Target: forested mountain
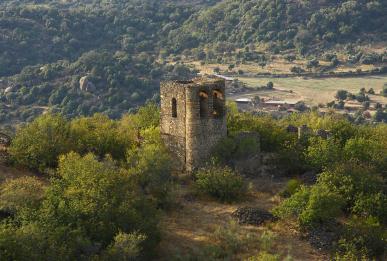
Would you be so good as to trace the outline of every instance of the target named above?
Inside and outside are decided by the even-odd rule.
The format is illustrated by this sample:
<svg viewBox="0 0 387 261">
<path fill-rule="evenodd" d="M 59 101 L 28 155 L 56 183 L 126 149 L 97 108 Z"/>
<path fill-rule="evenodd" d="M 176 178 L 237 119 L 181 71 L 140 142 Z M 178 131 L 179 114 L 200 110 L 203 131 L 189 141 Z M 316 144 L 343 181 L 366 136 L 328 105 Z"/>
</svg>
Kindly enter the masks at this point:
<svg viewBox="0 0 387 261">
<path fill-rule="evenodd" d="M 0 108 L 0 122 L 27 121 L 49 108 L 71 117 L 103 112 L 112 117 L 117 117 L 151 99 L 157 99 L 158 87 L 161 79 L 190 77 L 195 74 L 181 63 L 166 63 L 167 58 L 179 56 L 187 51 L 201 59 L 206 56 L 207 49 L 215 46 L 218 57 L 226 51 L 237 50 L 253 44 L 268 43 L 267 51 L 277 53 L 283 50 L 296 49 L 302 56 L 308 51 L 327 49 L 338 43 L 383 42 L 386 38 L 385 16 L 387 5 L 386 1 L 355 1 L 247 0 L 200 0 L 194 1 L 160 0 L 116 0 L 110 1 L 98 0 L 68 1 L 28 0 L 8 0 L 0 2 Z M 79 85 L 82 78 L 84 86 Z"/>
<path fill-rule="evenodd" d="M 85 52 L 96 49 L 121 50 L 129 54 L 136 54 L 144 51 L 154 53 L 158 52 L 161 36 L 169 30 L 177 27 L 192 14 L 192 10 L 188 7 L 182 6 L 178 7 L 174 5 L 157 1 L 93 1 L 89 4 L 60 4 L 51 1 L 55 3 L 37 5 L 29 4 L 11 4 L 2 8 L 0 15 L 1 41 L 0 48 L 5 51 L 1 53 L 0 64 L 0 76 L 7 76 L 20 72 L 24 66 L 57 61 L 61 59 L 75 60 Z"/>
<path fill-rule="evenodd" d="M 269 42 L 273 50 L 283 50 L 296 48 L 302 51 L 316 46 L 327 48 L 336 43 L 351 43 L 363 41 L 375 41 L 386 40 L 387 26 L 385 22 L 387 11 L 387 1 L 376 1 L 361 0 L 356 1 L 338 0 L 274 0 L 242 0 L 225 0 L 210 8 L 195 14 L 176 31 L 171 32 L 170 38 L 175 50 L 180 50 L 199 46 L 204 44 L 229 43 L 237 47 L 243 47 L 250 43 Z"/>
<path fill-rule="evenodd" d="M 166 77 L 177 75 L 184 77 L 191 72 L 181 66 L 168 66 L 158 63 L 156 60 L 163 44 L 162 38 L 170 30 L 176 28 L 193 13 L 194 9 L 186 5 L 175 5 L 167 1 L 135 1 L 75 1 L 66 3 L 61 1 L 7 1 L 1 5 L 0 20 L 0 76 L 15 76 L 3 80 L 2 84 L 5 91 L 1 97 L 0 120 L 7 121 L 14 119 L 26 120 L 40 113 L 43 107 L 57 105 L 59 111 L 69 116 L 99 112 L 104 112 L 114 117 L 143 103 L 157 93 L 158 84 L 162 75 Z M 93 91 L 80 91 L 78 81 L 84 76 L 93 86 Z M 22 106 L 29 106 L 24 110 Z"/>
</svg>

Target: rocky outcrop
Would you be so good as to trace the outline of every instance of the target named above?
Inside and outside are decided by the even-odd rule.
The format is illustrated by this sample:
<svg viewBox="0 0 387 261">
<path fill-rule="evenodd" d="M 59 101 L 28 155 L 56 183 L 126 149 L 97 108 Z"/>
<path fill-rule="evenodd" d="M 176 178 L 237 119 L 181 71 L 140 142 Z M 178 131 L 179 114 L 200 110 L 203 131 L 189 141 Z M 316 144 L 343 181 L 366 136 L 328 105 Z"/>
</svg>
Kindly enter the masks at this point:
<svg viewBox="0 0 387 261">
<path fill-rule="evenodd" d="M 80 78 L 79 85 L 80 90 L 86 92 L 92 92 L 96 89 L 94 84 L 89 80 L 88 76 L 84 76 Z"/>
<path fill-rule="evenodd" d="M 9 87 L 8 87 L 4 90 L 4 94 L 5 94 L 9 93 L 13 91 L 13 87 L 11 86 Z"/>
</svg>

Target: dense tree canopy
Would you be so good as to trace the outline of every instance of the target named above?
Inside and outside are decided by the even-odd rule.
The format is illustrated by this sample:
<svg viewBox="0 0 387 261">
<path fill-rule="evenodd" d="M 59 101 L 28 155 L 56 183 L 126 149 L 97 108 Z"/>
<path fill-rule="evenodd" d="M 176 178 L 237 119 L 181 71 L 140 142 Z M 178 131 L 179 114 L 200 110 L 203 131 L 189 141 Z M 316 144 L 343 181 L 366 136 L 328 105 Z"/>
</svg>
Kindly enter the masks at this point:
<svg viewBox="0 0 387 261">
<path fill-rule="evenodd" d="M 251 0 L 240 1 L 234 0 L 226 0 L 221 2 L 213 7 L 198 13 L 185 22 L 181 28 L 171 31 L 170 36 L 175 42 L 174 48 L 178 50 L 196 47 L 203 43 L 212 45 L 220 43 L 228 43 L 236 47 L 243 47 L 250 43 L 269 42 L 273 49 L 287 49 L 296 47 L 301 51 L 315 44 L 325 46 L 330 43 L 345 42 L 350 42 L 354 39 L 369 37 L 369 33 L 376 33 L 376 38 L 387 31 L 383 16 L 387 10 L 387 4 L 383 1 L 331 1 L 327 0 L 321 1 L 316 0 L 310 1 L 263 0 L 259 1 Z"/>
</svg>

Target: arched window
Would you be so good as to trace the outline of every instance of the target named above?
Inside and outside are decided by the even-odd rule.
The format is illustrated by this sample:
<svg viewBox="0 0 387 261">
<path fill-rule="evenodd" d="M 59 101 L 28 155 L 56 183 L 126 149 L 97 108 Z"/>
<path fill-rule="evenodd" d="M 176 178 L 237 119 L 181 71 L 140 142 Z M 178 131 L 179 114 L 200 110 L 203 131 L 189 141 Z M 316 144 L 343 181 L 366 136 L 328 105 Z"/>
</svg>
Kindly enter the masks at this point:
<svg viewBox="0 0 387 261">
<path fill-rule="evenodd" d="M 214 90 L 213 93 L 213 116 L 216 117 L 222 117 L 224 112 L 224 97 L 222 92 L 218 90 Z"/>
<path fill-rule="evenodd" d="M 177 101 L 174 97 L 172 100 L 172 116 L 173 118 L 177 118 Z"/>
<path fill-rule="evenodd" d="M 206 92 L 202 91 L 199 92 L 200 104 L 200 117 L 203 118 L 208 116 L 208 94 Z"/>
</svg>

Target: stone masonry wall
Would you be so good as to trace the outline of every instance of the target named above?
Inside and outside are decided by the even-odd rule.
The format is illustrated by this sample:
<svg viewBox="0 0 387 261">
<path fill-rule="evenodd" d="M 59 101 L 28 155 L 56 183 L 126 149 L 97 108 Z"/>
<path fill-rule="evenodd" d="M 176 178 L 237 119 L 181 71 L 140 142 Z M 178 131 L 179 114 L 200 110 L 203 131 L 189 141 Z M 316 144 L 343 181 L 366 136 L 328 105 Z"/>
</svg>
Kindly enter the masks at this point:
<svg viewBox="0 0 387 261">
<path fill-rule="evenodd" d="M 187 143 L 186 158 L 186 167 L 188 171 L 192 171 L 197 168 L 203 166 L 206 161 L 208 161 L 213 148 L 219 141 L 219 140 L 227 135 L 225 104 L 224 105 L 225 99 L 223 101 L 224 114 L 220 117 L 215 117 L 212 115 L 213 109 L 213 91 L 217 90 L 224 94 L 225 92 L 225 84 L 223 80 L 213 80 L 215 81 L 199 83 L 197 86 L 186 88 L 186 104 L 187 108 L 186 127 L 186 139 Z M 200 101 L 199 92 L 204 90 L 208 95 L 208 114 L 204 117 L 200 117 Z"/>
<path fill-rule="evenodd" d="M 161 134 L 164 141 L 171 152 L 175 155 L 180 166 L 188 171 L 192 171 L 203 165 L 209 158 L 213 148 L 219 140 L 227 135 L 225 100 L 225 81 L 222 79 L 214 78 L 206 79 L 200 78 L 192 81 L 180 82 L 179 81 L 162 83 L 161 88 Z M 221 102 L 222 114 L 217 116 L 213 114 L 214 110 L 213 100 L 215 91 L 222 94 L 223 99 L 217 99 L 218 103 Z M 207 115 L 200 115 L 200 92 L 204 92 L 208 95 L 207 104 Z M 177 118 L 172 117 L 172 100 L 174 97 L 177 102 Z"/>
<path fill-rule="evenodd" d="M 176 169 L 182 169 L 185 167 L 186 149 L 186 138 L 185 127 L 186 115 L 185 92 L 184 88 L 180 87 L 182 85 L 175 82 L 166 82 L 161 84 L 160 94 L 161 98 L 161 121 L 160 125 L 161 135 L 164 142 L 174 156 L 175 164 L 174 163 Z M 175 98 L 177 102 L 177 118 L 172 117 L 172 99 Z"/>
</svg>

